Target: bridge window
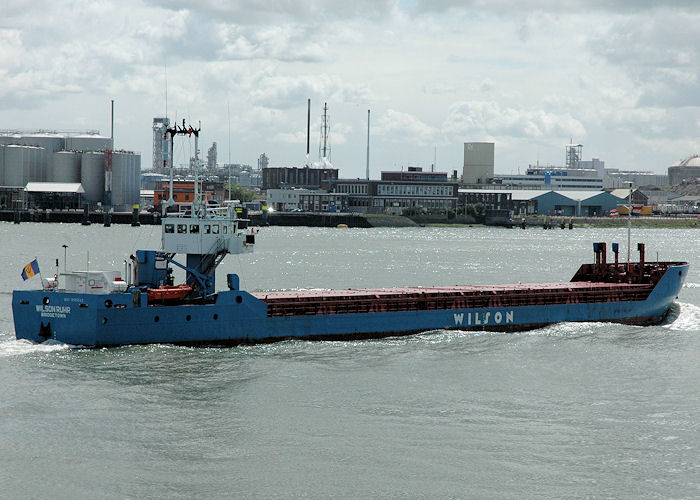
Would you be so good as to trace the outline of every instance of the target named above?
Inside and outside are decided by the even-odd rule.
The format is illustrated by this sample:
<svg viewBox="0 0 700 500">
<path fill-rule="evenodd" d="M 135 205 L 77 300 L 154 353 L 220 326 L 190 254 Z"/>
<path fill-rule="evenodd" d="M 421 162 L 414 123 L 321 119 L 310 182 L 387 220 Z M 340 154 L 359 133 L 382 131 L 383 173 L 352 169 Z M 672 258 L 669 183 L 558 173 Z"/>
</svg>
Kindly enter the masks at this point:
<svg viewBox="0 0 700 500">
<path fill-rule="evenodd" d="M 185 224 L 178 224 L 177 227 L 177 232 L 180 234 L 187 233 L 187 225 Z"/>
<path fill-rule="evenodd" d="M 204 228 L 204 232 L 205 234 L 209 234 L 211 233 L 211 229 L 210 225 L 205 225 Z"/>
<path fill-rule="evenodd" d="M 199 225 L 190 225 L 190 233 L 193 234 L 199 233 Z"/>
<path fill-rule="evenodd" d="M 172 224 L 166 224 L 164 228 L 164 232 L 167 233 L 174 233 L 174 225 Z"/>
<path fill-rule="evenodd" d="M 219 225 L 217 224 L 213 224 L 212 227 L 212 233 L 214 234 L 218 234 L 219 232 Z"/>
</svg>

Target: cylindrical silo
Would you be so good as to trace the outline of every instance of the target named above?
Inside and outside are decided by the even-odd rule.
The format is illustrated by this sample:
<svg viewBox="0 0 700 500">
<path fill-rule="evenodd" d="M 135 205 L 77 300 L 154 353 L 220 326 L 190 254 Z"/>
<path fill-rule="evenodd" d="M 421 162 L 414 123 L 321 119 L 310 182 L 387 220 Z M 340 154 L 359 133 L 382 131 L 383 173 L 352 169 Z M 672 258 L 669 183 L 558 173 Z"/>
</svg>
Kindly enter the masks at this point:
<svg viewBox="0 0 700 500">
<path fill-rule="evenodd" d="M 126 179 L 126 173 L 128 166 L 128 156 L 122 152 L 115 152 L 112 157 L 112 204 L 115 210 L 119 211 L 123 211 L 125 202 L 124 195 L 124 186 Z"/>
<path fill-rule="evenodd" d="M 47 178 L 52 182 L 75 183 L 81 183 L 81 154 L 73 151 L 59 151 L 53 154 L 53 164 Z"/>
<path fill-rule="evenodd" d="M 22 135 L 19 139 L 17 143 L 23 145 L 39 147 L 44 149 L 52 153 L 64 149 L 65 140 L 64 136 L 50 133 L 43 134 L 39 133 L 40 134 Z"/>
<path fill-rule="evenodd" d="M 48 153 L 46 149 L 42 147 L 25 146 L 26 154 L 24 158 L 26 165 L 24 175 L 24 182 L 45 182 L 49 179 L 47 173 L 48 167 Z"/>
<path fill-rule="evenodd" d="M 141 169 L 141 156 L 137 153 L 130 153 L 130 166 L 128 172 L 128 189 L 125 196 L 127 201 L 133 209 L 133 205 L 140 203 Z"/>
<path fill-rule="evenodd" d="M 0 144 L 2 145 L 15 144 L 19 144 L 19 143 L 21 136 L 17 134 L 7 133 L 3 134 L 0 134 Z"/>
<path fill-rule="evenodd" d="M 121 211 L 131 211 L 133 205 L 139 203 L 140 195 L 140 155 L 130 152 L 120 151 L 113 154 L 112 167 L 112 203 L 115 209 Z"/>
<path fill-rule="evenodd" d="M 103 202 L 105 175 L 104 177 L 105 165 L 105 157 L 104 153 L 94 152 L 86 152 L 81 155 L 80 181 L 85 191 L 84 200 L 91 202 Z"/>
<path fill-rule="evenodd" d="M 24 174 L 24 168 L 23 157 L 24 147 L 16 145 L 9 145 L 5 147 L 5 186 L 24 186 L 23 182 Z"/>
<path fill-rule="evenodd" d="M 46 164 L 46 151 L 42 148 L 17 145 L 5 145 L 4 172 L 4 184 L 7 186 L 26 186 L 26 182 L 42 181 L 41 173 Z"/>
<path fill-rule="evenodd" d="M 141 155 L 135 152 L 132 157 L 132 167 L 130 171 L 130 190 L 129 190 L 132 208 L 134 204 L 140 204 L 141 176 Z"/>
</svg>

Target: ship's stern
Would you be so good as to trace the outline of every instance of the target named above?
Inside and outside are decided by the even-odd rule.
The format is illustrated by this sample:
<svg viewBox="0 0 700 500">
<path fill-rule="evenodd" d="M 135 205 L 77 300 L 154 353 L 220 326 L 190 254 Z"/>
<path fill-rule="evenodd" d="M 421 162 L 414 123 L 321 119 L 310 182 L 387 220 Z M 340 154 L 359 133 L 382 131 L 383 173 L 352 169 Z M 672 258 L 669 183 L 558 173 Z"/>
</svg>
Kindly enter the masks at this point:
<svg viewBox="0 0 700 500">
<path fill-rule="evenodd" d="M 38 343 L 52 340 L 69 344 L 90 346 L 95 344 L 96 329 L 97 303 L 88 296 L 70 293 L 50 292 L 39 290 L 30 291 L 22 290 L 13 292 L 12 307 L 16 339 L 24 339 Z"/>
</svg>

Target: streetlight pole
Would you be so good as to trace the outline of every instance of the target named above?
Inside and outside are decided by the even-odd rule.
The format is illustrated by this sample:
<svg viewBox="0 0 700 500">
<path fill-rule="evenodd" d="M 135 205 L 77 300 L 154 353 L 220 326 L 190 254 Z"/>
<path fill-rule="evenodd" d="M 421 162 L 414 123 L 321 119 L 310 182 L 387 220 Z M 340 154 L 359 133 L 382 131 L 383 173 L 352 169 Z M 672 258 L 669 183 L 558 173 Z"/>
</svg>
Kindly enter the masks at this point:
<svg viewBox="0 0 700 500">
<path fill-rule="evenodd" d="M 67 251 L 68 245 L 64 244 L 62 246 L 64 249 L 64 273 L 66 273 L 67 264 L 66 261 Z"/>
</svg>

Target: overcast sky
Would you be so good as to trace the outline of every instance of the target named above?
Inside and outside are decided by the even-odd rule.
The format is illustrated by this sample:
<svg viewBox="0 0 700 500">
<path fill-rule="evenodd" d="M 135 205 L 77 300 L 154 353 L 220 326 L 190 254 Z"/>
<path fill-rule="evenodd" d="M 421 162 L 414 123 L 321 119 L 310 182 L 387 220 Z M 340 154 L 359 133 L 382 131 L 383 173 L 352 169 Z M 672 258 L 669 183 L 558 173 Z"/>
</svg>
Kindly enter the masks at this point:
<svg viewBox="0 0 700 500">
<path fill-rule="evenodd" d="M 364 177 L 366 158 L 367 110 L 371 109 L 371 178 L 378 178 L 380 171 L 415 165 L 428 168 L 436 156 L 438 171 L 462 170 L 464 141 L 495 141 L 496 172 L 522 172 L 532 163 L 563 165 L 565 146 L 572 140 L 583 145 L 583 157 L 604 159 L 607 167 L 665 172 L 669 165 L 700 151 L 700 8 L 698 1 L 507 0 L 301 0 L 153 0 L 89 1 L 34 0 L 8 2 L 0 18 L 0 129 L 97 129 L 109 136 L 111 98 L 116 102 L 115 136 L 117 148 L 140 151 L 143 170 L 151 166 L 152 118 L 166 113 L 166 70 L 167 66 L 167 112 L 170 119 L 202 121 L 201 154 L 216 140 L 220 160 L 253 164 L 264 151 L 274 166 L 301 166 L 305 162 L 307 97 L 312 103 L 311 158 L 317 160 L 323 102 L 328 102 L 331 130 L 331 159 L 342 177 Z M 179 145 L 182 162 L 193 145 Z"/>
</svg>

